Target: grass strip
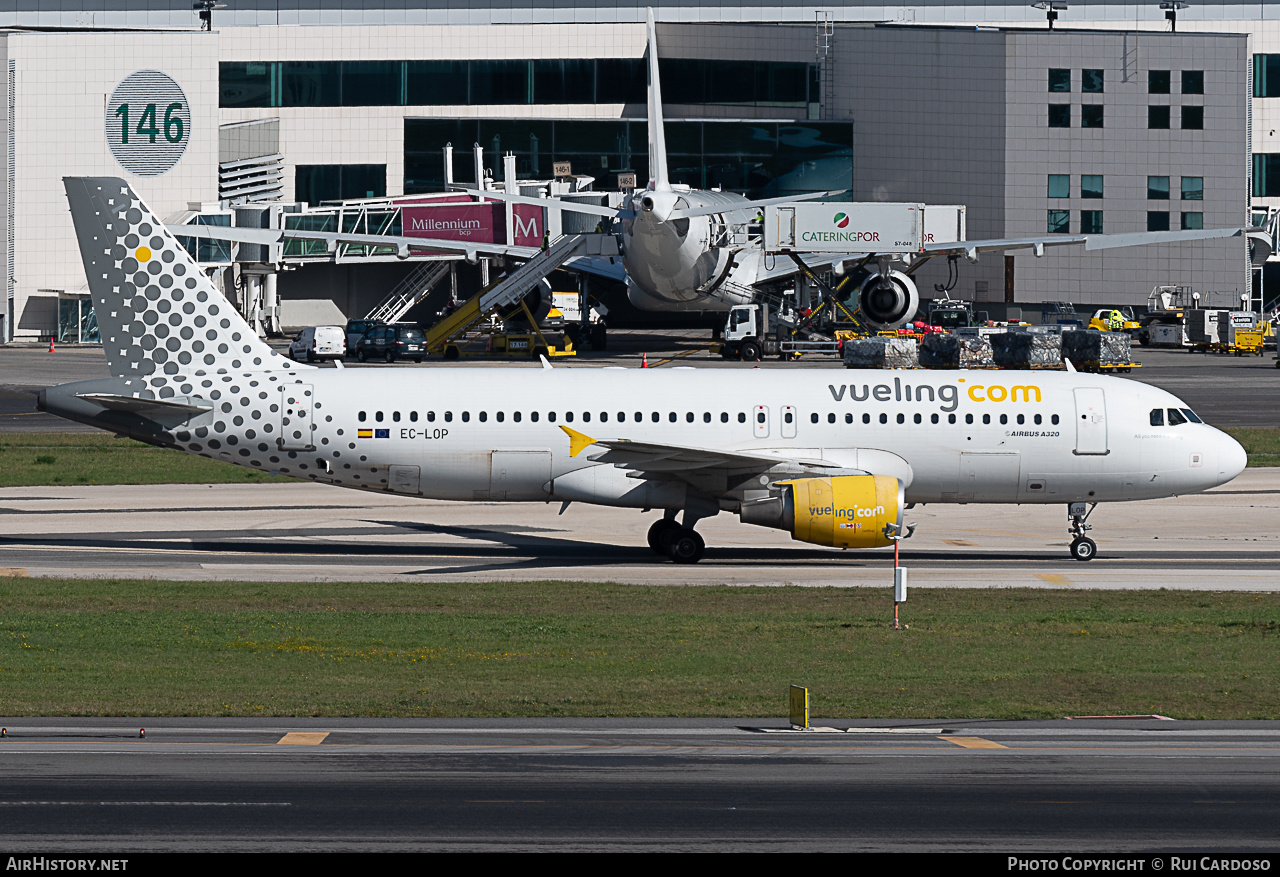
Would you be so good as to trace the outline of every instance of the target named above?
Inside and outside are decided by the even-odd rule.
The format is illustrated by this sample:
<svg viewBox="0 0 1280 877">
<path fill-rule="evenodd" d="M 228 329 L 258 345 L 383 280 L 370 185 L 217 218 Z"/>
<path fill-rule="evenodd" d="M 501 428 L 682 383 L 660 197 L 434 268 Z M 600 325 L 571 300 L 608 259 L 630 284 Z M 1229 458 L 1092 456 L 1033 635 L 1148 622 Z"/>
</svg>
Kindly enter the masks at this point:
<svg viewBox="0 0 1280 877">
<path fill-rule="evenodd" d="M 275 481 L 271 474 L 172 450 L 157 448 L 104 433 L 11 433 L 0 435 L 0 487 L 70 485 L 250 483 Z M 1225 430 L 1246 447 L 1250 467 L 1280 466 L 1280 428 L 1237 428 Z"/>
<path fill-rule="evenodd" d="M 1280 712 L 1280 595 L 1243 593 L 916 589 L 902 611 L 909 630 L 892 631 L 888 590 L 800 588 L 675 588 L 553 582 L 474 584 L 191 583 L 0 578 L 0 711 L 8 715 L 357 716 L 784 716 L 788 683 L 811 688 L 814 716 L 920 718 L 963 716 L 1017 718 L 1156 713 L 1180 718 L 1277 719 Z"/>
<path fill-rule="evenodd" d="M 120 485 L 284 482 L 288 478 L 272 478 L 269 473 L 250 469 L 173 450 L 153 447 L 136 441 L 101 432 L 97 433 L 0 433 L 0 487 L 71 485 Z"/>
</svg>

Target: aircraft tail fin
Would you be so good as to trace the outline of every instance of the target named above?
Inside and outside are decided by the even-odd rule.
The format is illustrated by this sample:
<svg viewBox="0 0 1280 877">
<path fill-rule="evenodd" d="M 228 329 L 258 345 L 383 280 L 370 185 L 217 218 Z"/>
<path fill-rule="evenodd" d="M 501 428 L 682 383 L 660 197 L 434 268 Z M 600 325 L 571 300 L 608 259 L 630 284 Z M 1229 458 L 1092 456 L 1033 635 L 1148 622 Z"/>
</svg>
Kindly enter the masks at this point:
<svg viewBox="0 0 1280 877">
<path fill-rule="evenodd" d="M 125 181 L 116 178 L 66 177 L 64 184 L 111 375 L 121 378 L 145 378 L 147 384 L 179 383 L 191 376 L 238 371 L 292 370 L 303 367 L 289 361 L 265 344 Z M 173 394 L 173 388 L 167 387 L 160 394 Z"/>
<path fill-rule="evenodd" d="M 663 119 L 662 100 L 658 64 L 656 29 L 652 8 L 647 10 L 647 94 L 648 138 L 650 167 L 648 188 L 655 191 L 670 190 Z"/>
</svg>

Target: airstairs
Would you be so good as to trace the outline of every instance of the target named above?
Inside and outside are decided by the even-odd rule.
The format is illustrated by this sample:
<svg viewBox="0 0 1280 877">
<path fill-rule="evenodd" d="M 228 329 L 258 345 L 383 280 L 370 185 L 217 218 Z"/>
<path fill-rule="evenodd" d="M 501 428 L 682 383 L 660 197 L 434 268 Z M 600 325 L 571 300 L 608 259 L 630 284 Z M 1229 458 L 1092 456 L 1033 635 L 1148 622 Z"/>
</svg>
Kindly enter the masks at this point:
<svg viewBox="0 0 1280 877">
<path fill-rule="evenodd" d="M 411 309 L 427 297 L 438 283 L 449 274 L 451 261 L 427 261 L 420 264 L 377 305 L 367 315 L 364 319 L 392 323 L 398 322 Z"/>
<path fill-rule="evenodd" d="M 516 306 L 534 286 L 571 259 L 582 254 L 586 248 L 587 234 L 563 236 L 545 252 L 534 257 L 508 276 L 498 279 L 462 304 L 455 311 L 427 331 L 426 348 L 433 353 L 442 352 L 446 343 L 459 337 L 496 311 Z"/>
</svg>

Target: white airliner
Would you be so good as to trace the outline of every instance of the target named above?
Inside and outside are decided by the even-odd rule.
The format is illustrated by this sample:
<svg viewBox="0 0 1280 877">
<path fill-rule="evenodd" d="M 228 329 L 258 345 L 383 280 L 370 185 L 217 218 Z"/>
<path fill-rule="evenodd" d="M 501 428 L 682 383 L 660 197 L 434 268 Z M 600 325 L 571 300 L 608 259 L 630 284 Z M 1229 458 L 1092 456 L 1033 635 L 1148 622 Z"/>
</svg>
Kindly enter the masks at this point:
<svg viewBox="0 0 1280 877">
<path fill-rule="evenodd" d="M 696 562 L 705 550 L 695 522 L 727 510 L 744 522 L 787 530 L 798 540 L 841 548 L 880 547 L 911 533 L 903 512 L 912 502 L 1067 504 L 1073 556 L 1086 561 L 1096 554 L 1085 520 L 1097 502 L 1139 500 L 1200 491 L 1229 481 L 1245 468 L 1246 454 L 1236 440 L 1205 424 L 1172 394 L 1134 381 L 1072 372 L 461 368 L 445 369 L 317 369 L 289 361 L 264 344 L 124 181 L 115 178 L 65 178 L 67 194 L 112 378 L 52 386 L 39 395 L 42 410 L 155 444 L 290 477 L 373 491 L 466 501 L 581 502 L 665 512 L 649 532 L 650 545 L 676 562 Z"/>
<path fill-rule="evenodd" d="M 796 275 L 801 269 L 789 259 L 767 259 L 760 234 L 749 235 L 762 206 L 823 198 L 832 193 L 820 192 L 752 201 L 730 192 L 700 190 L 669 181 L 655 23 L 652 8 L 647 12 L 647 105 L 650 176 L 645 189 L 635 193 L 622 213 L 606 208 L 490 191 L 466 190 L 474 195 L 622 219 L 622 269 L 607 259 L 580 258 L 570 267 L 626 281 L 630 302 L 643 310 L 668 312 L 718 310 L 754 301 L 761 287 Z M 874 330 L 896 329 L 915 317 L 921 300 L 911 273 L 921 262 L 937 256 L 964 256 L 975 263 L 981 253 L 1028 249 L 1040 257 L 1048 246 L 1080 245 L 1093 250 L 1239 236 L 1243 228 L 1083 235 L 1060 234 L 973 241 L 928 241 L 916 254 L 809 254 L 803 259 L 810 269 L 843 271 L 846 264 L 868 266 L 868 273 L 858 286 L 857 303 L 860 318 Z"/>
</svg>

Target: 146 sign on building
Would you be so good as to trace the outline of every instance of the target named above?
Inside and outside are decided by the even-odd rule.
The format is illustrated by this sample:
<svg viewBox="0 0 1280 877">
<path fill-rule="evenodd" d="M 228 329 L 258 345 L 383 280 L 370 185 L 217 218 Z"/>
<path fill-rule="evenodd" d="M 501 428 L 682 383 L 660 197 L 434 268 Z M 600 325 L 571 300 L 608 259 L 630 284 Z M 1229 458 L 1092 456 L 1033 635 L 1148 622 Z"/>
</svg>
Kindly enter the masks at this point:
<svg viewBox="0 0 1280 877">
<path fill-rule="evenodd" d="M 159 176 L 173 167 L 181 158 L 190 139 L 191 113 L 184 92 L 172 78 L 160 71 L 142 70 L 129 75 L 116 87 L 106 107 L 105 132 L 111 152 L 121 166 L 134 175 L 146 177 Z"/>
</svg>

